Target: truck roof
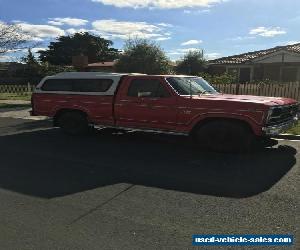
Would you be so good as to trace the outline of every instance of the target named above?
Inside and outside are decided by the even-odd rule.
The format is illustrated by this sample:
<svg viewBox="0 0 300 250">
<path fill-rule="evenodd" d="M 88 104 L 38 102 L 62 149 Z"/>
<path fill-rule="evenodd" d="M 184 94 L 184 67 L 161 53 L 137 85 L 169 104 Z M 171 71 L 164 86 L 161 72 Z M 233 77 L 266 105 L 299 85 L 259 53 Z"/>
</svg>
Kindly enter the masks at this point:
<svg viewBox="0 0 300 250">
<path fill-rule="evenodd" d="M 94 78 L 101 77 L 113 77 L 132 76 L 146 76 L 144 75 L 150 76 L 169 77 L 192 77 L 194 76 L 186 75 L 174 75 L 166 74 L 154 75 L 150 75 L 138 73 L 121 73 L 101 72 L 62 72 L 55 75 L 49 76 L 52 78 L 82 78 L 80 77 L 86 78 L 90 77 Z"/>
<path fill-rule="evenodd" d="M 55 75 L 51 76 L 51 78 L 78 78 L 82 77 L 85 78 L 90 77 L 94 78 L 107 76 L 105 77 L 120 77 L 130 75 L 143 75 L 145 74 L 133 73 L 119 73 L 101 72 L 62 72 Z"/>
</svg>

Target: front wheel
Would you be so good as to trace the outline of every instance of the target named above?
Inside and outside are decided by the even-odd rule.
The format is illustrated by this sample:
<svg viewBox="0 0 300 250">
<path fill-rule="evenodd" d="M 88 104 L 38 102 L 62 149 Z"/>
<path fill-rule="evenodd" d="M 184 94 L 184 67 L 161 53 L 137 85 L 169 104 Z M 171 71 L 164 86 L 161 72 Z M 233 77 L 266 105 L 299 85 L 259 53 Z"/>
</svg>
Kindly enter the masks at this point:
<svg viewBox="0 0 300 250">
<path fill-rule="evenodd" d="M 241 122 L 229 121 L 223 121 L 212 121 L 205 124 L 197 129 L 196 134 L 196 138 L 198 143 L 203 147 L 213 151 L 230 153 L 228 152 L 248 152 L 252 150 L 254 146 L 256 139 L 250 128 Z"/>
<path fill-rule="evenodd" d="M 73 111 L 69 111 L 62 114 L 58 117 L 58 124 L 59 126 L 65 133 L 73 135 L 83 134 L 87 132 L 88 130 L 88 122 L 85 115 L 79 112 Z"/>
</svg>

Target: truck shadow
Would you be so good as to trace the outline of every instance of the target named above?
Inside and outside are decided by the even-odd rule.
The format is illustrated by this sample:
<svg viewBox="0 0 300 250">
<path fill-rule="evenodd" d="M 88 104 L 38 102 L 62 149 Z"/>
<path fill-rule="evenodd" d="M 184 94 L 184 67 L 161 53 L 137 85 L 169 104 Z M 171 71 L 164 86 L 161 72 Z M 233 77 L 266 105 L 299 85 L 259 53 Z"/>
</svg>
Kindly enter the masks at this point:
<svg viewBox="0 0 300 250">
<path fill-rule="evenodd" d="M 247 197 L 261 193 L 269 189 L 281 179 L 296 163 L 295 155 L 297 150 L 292 147 L 286 146 L 266 148 L 255 153 L 242 155 L 222 154 L 201 151 L 190 143 L 185 137 L 146 134 L 137 132 L 127 133 L 120 133 L 109 130 L 103 130 L 89 136 L 81 137 L 73 137 L 62 134 L 58 129 L 45 130 L 0 137 L 0 150 L 1 154 L 0 173 L 0 187 L 12 191 L 44 198 L 51 198 L 63 196 L 118 183 L 126 183 L 201 194 L 229 197 Z"/>
</svg>

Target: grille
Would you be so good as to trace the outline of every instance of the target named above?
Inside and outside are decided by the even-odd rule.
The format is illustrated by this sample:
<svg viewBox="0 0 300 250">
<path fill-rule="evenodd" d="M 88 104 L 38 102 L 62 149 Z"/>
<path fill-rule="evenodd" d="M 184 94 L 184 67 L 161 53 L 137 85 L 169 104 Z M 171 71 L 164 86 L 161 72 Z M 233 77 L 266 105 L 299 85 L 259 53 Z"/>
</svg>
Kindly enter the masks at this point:
<svg viewBox="0 0 300 250">
<path fill-rule="evenodd" d="M 292 105 L 282 106 L 274 108 L 272 113 L 268 121 L 268 124 L 271 125 L 277 124 L 289 121 L 293 119 L 297 114 L 299 111 L 299 106 L 297 103 L 296 105 Z"/>
</svg>

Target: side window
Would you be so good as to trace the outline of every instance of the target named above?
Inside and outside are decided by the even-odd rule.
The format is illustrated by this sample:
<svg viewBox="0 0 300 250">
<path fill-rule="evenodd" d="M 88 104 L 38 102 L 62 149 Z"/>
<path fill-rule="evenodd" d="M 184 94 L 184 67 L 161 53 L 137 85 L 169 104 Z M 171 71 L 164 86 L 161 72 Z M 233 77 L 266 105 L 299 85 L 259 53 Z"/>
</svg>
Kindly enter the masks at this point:
<svg viewBox="0 0 300 250">
<path fill-rule="evenodd" d="M 111 86 L 113 82 L 111 79 L 75 79 L 73 83 L 73 91 L 78 92 L 106 92 Z"/>
<path fill-rule="evenodd" d="M 48 79 L 43 85 L 41 89 L 45 91 L 65 91 L 84 92 L 106 92 L 111 86 L 113 82 L 113 80 L 109 79 Z"/>
<path fill-rule="evenodd" d="M 48 79 L 50 80 L 46 80 L 42 86 L 41 89 L 45 91 L 72 91 L 72 82 L 70 80 L 66 79 Z"/>
<path fill-rule="evenodd" d="M 131 80 L 130 86 L 129 86 L 127 95 L 133 97 L 159 97 L 161 98 L 170 96 L 170 95 L 164 87 L 159 80 L 153 79 L 137 79 L 132 81 Z"/>
</svg>

